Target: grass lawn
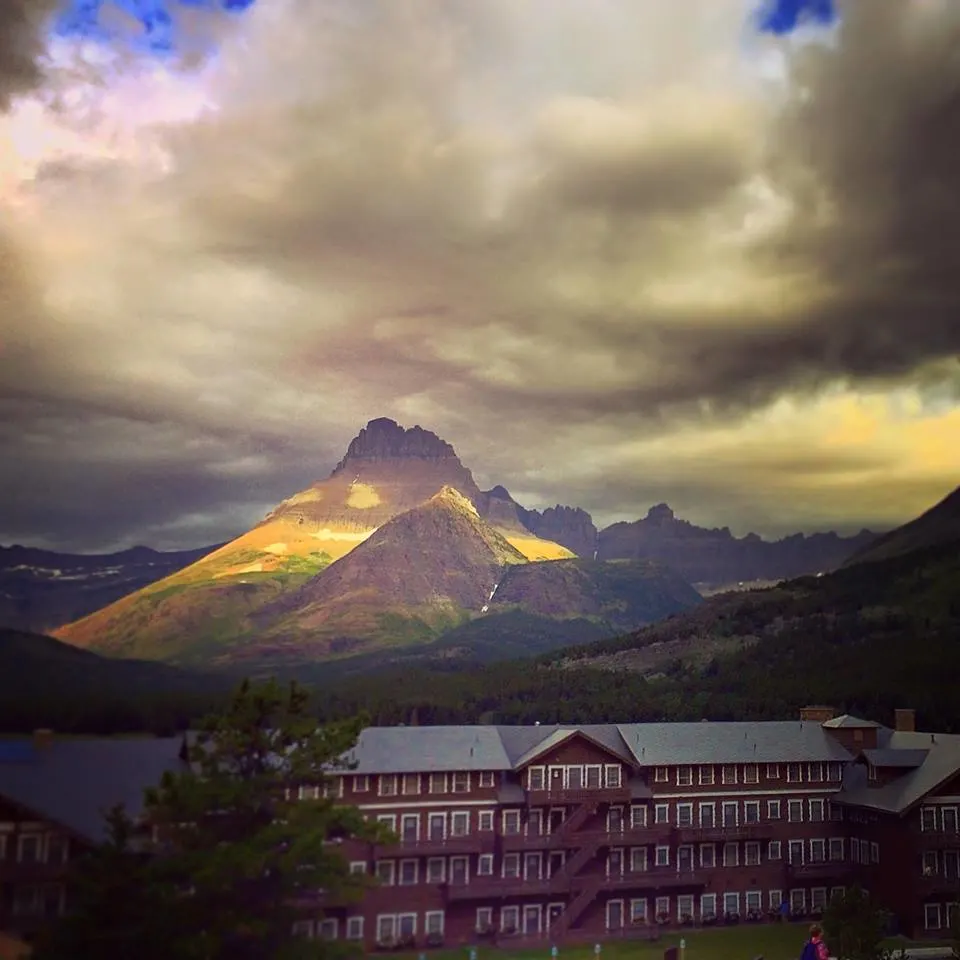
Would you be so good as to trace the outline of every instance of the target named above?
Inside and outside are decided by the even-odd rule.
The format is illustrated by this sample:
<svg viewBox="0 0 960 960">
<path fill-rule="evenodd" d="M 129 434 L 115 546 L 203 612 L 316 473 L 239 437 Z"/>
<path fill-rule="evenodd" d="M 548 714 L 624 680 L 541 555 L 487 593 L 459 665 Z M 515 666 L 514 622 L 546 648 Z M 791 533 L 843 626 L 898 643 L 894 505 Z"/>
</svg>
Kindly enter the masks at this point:
<svg viewBox="0 0 960 960">
<path fill-rule="evenodd" d="M 685 940 L 685 960 L 752 960 L 761 955 L 766 960 L 798 960 L 807 937 L 808 922 L 801 923 L 742 925 L 707 930 L 673 931 L 665 933 L 656 944 L 641 940 L 613 940 L 602 942 L 601 960 L 662 960 L 664 950 Z M 482 944 L 477 947 L 477 960 L 551 960 L 551 944 L 545 942 L 538 947 L 497 948 Z M 560 947 L 557 960 L 594 960 L 593 943 L 585 943 Z M 426 952 L 427 960 L 469 960 L 469 947 Z M 889 940 L 890 948 L 908 947 L 911 943 L 901 937 Z M 416 960 L 418 953 L 399 954 L 398 960 Z M 940 945 L 924 941 L 921 946 Z"/>
</svg>

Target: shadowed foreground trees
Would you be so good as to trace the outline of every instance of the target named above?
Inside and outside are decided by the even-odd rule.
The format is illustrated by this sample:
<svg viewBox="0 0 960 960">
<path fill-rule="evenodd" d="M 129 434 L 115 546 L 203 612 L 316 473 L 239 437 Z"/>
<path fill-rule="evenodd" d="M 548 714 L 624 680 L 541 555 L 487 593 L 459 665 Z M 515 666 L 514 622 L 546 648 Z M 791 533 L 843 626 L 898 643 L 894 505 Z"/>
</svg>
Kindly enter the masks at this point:
<svg viewBox="0 0 960 960">
<path fill-rule="evenodd" d="M 309 707 L 307 693 L 293 684 L 286 691 L 273 683 L 258 687 L 243 683 L 226 712 L 205 719 L 190 750 L 190 768 L 169 774 L 147 794 L 146 810 L 159 842 L 155 845 L 119 810 L 110 813 L 108 842 L 78 863 L 76 909 L 47 931 L 38 944 L 34 960 L 160 960 L 277 960 L 326 956 L 335 948 L 322 941 L 294 937 L 293 925 L 306 908 L 312 920 L 323 914 L 318 891 L 340 900 L 362 894 L 365 878 L 352 875 L 332 839 L 350 837 L 373 838 L 379 834 L 354 808 L 339 806 L 319 789 L 317 799 L 299 800 L 289 784 L 324 785 L 324 772 L 342 766 L 340 760 L 355 743 L 363 722 L 357 719 L 318 727 Z"/>
</svg>

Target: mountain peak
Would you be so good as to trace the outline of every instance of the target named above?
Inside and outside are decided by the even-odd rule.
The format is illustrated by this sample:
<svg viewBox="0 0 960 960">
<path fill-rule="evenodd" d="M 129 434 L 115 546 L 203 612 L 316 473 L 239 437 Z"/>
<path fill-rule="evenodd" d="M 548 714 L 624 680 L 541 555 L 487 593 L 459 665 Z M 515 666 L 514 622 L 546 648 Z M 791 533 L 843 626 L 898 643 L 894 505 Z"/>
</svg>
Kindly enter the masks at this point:
<svg viewBox="0 0 960 960">
<path fill-rule="evenodd" d="M 370 421 L 350 443 L 346 453 L 331 475 L 335 476 L 355 464 L 396 460 L 423 460 L 430 461 L 451 460 L 459 462 L 454 448 L 435 434 L 417 425 L 405 428 L 389 418 L 377 418 Z"/>
<path fill-rule="evenodd" d="M 676 519 L 674 511 L 665 503 L 660 503 L 649 508 L 646 518 L 648 520 L 663 523 Z"/>
<path fill-rule="evenodd" d="M 460 512 L 479 518 L 479 514 L 476 507 L 470 499 L 464 496 L 452 486 L 445 484 L 436 494 L 431 497 L 428 503 L 449 507 Z"/>
</svg>

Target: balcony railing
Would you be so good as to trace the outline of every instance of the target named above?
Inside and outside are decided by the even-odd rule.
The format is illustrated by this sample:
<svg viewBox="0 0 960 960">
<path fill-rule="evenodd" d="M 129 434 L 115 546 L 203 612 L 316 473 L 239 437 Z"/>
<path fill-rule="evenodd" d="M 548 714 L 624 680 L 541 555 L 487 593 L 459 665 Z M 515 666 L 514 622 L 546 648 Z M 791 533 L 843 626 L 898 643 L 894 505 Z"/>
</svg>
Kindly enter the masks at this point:
<svg viewBox="0 0 960 960">
<path fill-rule="evenodd" d="M 577 830 L 566 832 L 555 831 L 549 834 L 503 834 L 500 838 L 501 849 L 505 852 L 512 852 L 528 850 L 556 850 L 576 848 L 589 843 L 596 843 L 602 846 L 624 847 L 660 844 L 671 841 L 674 836 L 674 828 L 669 824 L 653 824 L 649 826 L 639 827 L 624 826 L 621 830 L 600 829 L 588 830 Z"/>
<path fill-rule="evenodd" d="M 917 887 L 920 893 L 925 896 L 939 894 L 957 895 L 960 891 L 960 878 L 953 876 L 947 876 L 942 873 L 922 874 L 918 879 Z"/>
<path fill-rule="evenodd" d="M 786 868 L 789 875 L 798 879 L 808 879 L 812 880 L 827 879 L 840 879 L 851 875 L 854 871 L 854 866 L 850 861 L 840 860 L 819 860 L 800 863 L 787 863 Z"/>
<path fill-rule="evenodd" d="M 697 825 L 681 826 L 677 828 L 677 840 L 682 843 L 720 842 L 742 840 L 762 839 L 768 831 L 761 823 L 743 823 L 734 825 L 717 825 L 709 826 Z"/>
<path fill-rule="evenodd" d="M 619 803 L 629 802 L 631 798 L 631 791 L 628 785 L 622 784 L 616 787 L 605 786 L 570 788 L 554 788 L 548 787 L 541 790 L 526 790 L 526 801 L 528 805 L 535 806 L 551 804 L 567 804 L 596 802 Z"/>
<path fill-rule="evenodd" d="M 669 867 L 655 867 L 645 870 L 607 876 L 585 875 L 573 879 L 574 888 L 587 880 L 599 880 L 601 889 L 611 891 L 674 889 L 681 888 L 694 888 L 706 885 L 709 874 L 707 870 L 695 868 L 678 870 L 677 866 Z"/>
<path fill-rule="evenodd" d="M 913 831 L 915 843 L 921 848 L 928 849 L 960 849 L 960 832 L 953 830 L 923 830 L 918 828 Z"/>
<path fill-rule="evenodd" d="M 525 879 L 518 877 L 473 877 L 466 883 L 451 882 L 446 885 L 447 900 L 451 902 L 505 898 L 526 895 L 539 895 L 544 896 L 569 889 L 569 881 L 557 879 Z"/>
<path fill-rule="evenodd" d="M 374 858 L 385 858 L 454 855 L 466 855 L 474 853 L 494 853 L 496 845 L 496 836 L 493 832 L 485 831 L 459 836 L 449 836 L 445 838 L 399 838 L 396 844 L 379 844 L 374 846 Z"/>
</svg>

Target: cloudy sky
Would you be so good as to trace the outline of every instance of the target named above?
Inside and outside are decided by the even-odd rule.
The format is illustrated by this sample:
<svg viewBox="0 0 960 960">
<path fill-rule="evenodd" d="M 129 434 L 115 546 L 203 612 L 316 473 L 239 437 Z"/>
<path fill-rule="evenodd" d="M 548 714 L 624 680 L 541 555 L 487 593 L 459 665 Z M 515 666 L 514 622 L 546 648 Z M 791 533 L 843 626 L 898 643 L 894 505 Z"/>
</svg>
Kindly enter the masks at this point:
<svg viewBox="0 0 960 960">
<path fill-rule="evenodd" d="M 6 0 L 0 7 L 0 527 L 0 540 L 90 551 L 139 542 L 167 548 L 205 544 L 241 532 L 277 501 L 328 473 L 361 425 L 379 415 L 432 428 L 452 443 L 482 484 L 503 483 L 526 505 L 581 504 L 601 522 L 636 517 L 663 499 L 691 521 L 765 534 L 892 525 L 918 513 L 960 483 L 960 5 L 953 0 L 839 0 L 832 19 L 823 0 L 758 11 L 757 0 L 258 0 L 218 7 L 199 1 Z"/>
</svg>

